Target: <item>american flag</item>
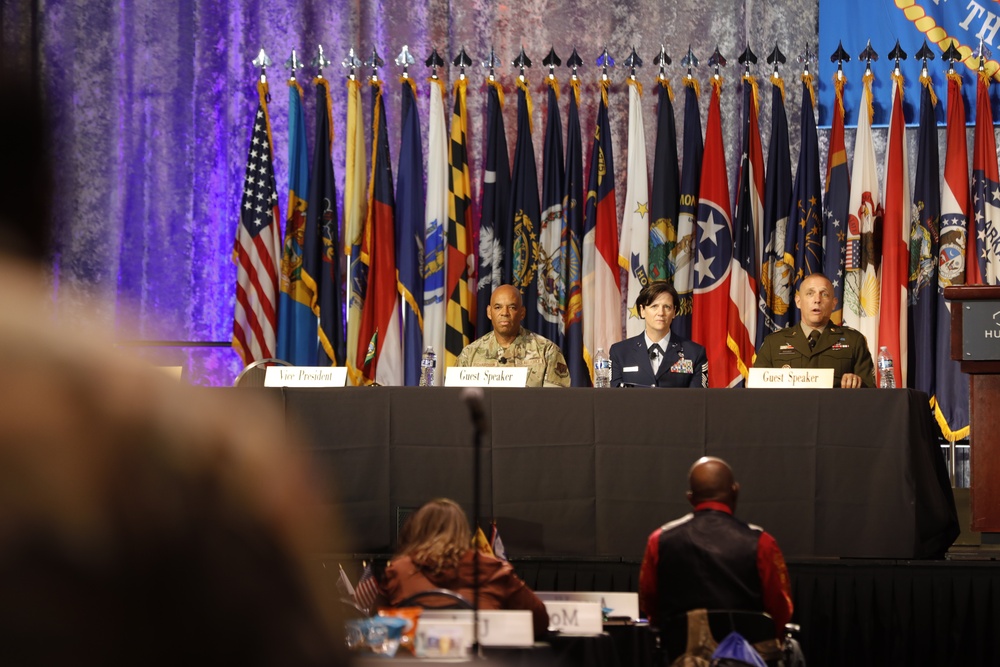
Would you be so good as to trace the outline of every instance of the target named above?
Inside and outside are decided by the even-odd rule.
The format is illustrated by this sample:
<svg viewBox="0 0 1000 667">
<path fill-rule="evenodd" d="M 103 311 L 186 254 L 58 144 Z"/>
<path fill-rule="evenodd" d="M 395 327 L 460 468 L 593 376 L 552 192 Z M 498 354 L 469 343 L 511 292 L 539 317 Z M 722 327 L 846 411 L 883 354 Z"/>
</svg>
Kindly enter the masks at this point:
<svg viewBox="0 0 1000 667">
<path fill-rule="evenodd" d="M 236 300 L 233 331 L 233 345 L 242 357 L 244 364 L 274 356 L 276 349 L 276 335 L 278 287 L 278 261 L 281 251 L 280 216 L 273 172 L 270 126 L 266 103 L 268 88 L 266 82 L 258 82 L 259 102 L 255 117 L 247 164 L 241 208 L 241 217 L 234 245 L 233 259 L 237 266 Z"/>
<path fill-rule="evenodd" d="M 379 594 L 379 589 L 377 581 L 374 575 L 370 564 L 366 563 L 360 577 L 354 593 L 356 603 L 359 608 L 367 611 L 371 610 Z"/>
</svg>

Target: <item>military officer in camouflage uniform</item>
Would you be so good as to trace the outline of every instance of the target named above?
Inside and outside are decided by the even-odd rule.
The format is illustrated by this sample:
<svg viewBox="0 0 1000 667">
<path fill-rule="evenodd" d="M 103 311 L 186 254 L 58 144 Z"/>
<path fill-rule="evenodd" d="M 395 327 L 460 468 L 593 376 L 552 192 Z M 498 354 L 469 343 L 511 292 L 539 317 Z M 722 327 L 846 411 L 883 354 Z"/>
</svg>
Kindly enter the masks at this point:
<svg viewBox="0 0 1000 667">
<path fill-rule="evenodd" d="M 563 356 L 557 345 L 545 338 L 520 327 L 526 313 L 519 290 L 510 285 L 500 285 L 492 294 L 486 314 L 493 325 L 493 331 L 481 337 L 464 348 L 457 359 L 457 366 L 472 367 L 496 367 L 500 366 L 527 367 L 529 371 L 526 386 L 533 387 L 569 387 L 571 380 L 567 365 Z"/>
<path fill-rule="evenodd" d="M 875 380 L 873 360 L 864 335 L 849 327 L 832 324 L 829 319 L 837 302 L 831 281 L 823 274 L 815 273 L 803 279 L 794 299 L 802 315 L 800 324 L 771 333 L 765 338 L 757 352 L 754 368 L 832 368 L 834 372 L 834 386 L 844 388 L 875 387 Z"/>
</svg>

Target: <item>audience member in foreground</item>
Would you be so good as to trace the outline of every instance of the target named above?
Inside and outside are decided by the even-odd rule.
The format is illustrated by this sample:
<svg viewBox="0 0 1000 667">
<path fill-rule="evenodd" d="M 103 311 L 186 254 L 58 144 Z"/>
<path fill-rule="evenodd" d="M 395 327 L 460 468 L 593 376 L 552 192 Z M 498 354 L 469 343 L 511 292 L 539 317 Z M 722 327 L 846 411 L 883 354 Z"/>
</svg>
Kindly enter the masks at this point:
<svg viewBox="0 0 1000 667">
<path fill-rule="evenodd" d="M 473 599 L 474 550 L 469 522 L 460 506 L 452 500 L 440 498 L 428 502 L 410 517 L 402 529 L 398 554 L 386 568 L 382 589 L 383 599 L 394 605 L 421 591 L 443 588 L 458 593 L 471 603 Z M 535 636 L 540 638 L 546 631 L 550 620 L 545 605 L 516 574 L 509 563 L 493 556 L 479 553 L 479 608 L 484 609 L 523 609 L 532 611 Z M 448 605 L 450 600 L 430 597 L 422 603 L 426 606 Z"/>
</svg>

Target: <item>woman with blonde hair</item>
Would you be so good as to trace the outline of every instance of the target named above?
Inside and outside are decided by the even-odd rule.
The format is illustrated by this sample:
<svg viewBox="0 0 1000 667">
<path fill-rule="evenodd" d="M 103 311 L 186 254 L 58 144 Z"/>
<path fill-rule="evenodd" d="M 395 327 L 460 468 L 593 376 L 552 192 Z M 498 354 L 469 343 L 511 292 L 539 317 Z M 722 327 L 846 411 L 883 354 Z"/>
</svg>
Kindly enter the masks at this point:
<svg viewBox="0 0 1000 667">
<path fill-rule="evenodd" d="M 459 594 L 472 603 L 476 566 L 471 531 L 467 517 L 459 505 L 450 499 L 440 498 L 429 501 L 411 516 L 401 531 L 399 552 L 385 571 L 381 594 L 392 606 L 419 592 L 443 588 Z M 543 635 L 548 627 L 548 615 L 544 604 L 516 574 L 509 563 L 491 555 L 479 553 L 478 560 L 479 604 L 480 609 L 524 609 L 532 612 L 535 637 Z M 428 597 L 423 604 L 428 607 L 449 604 L 451 600 Z"/>
</svg>

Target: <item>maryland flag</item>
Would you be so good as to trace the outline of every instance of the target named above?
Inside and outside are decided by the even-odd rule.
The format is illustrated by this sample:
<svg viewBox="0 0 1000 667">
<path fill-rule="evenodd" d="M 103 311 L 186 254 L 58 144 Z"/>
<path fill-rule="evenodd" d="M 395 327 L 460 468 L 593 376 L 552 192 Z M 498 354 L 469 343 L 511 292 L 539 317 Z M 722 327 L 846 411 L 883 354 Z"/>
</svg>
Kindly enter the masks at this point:
<svg viewBox="0 0 1000 667">
<path fill-rule="evenodd" d="M 671 329 L 684 338 L 691 338 L 692 322 L 692 295 L 694 287 L 696 254 L 695 250 L 696 224 L 703 152 L 703 143 L 698 99 L 699 85 L 695 77 L 685 76 L 683 80 L 685 89 L 684 132 L 683 154 L 677 228 L 677 243 L 668 257 L 674 278 L 674 285 L 680 300 Z"/>
<path fill-rule="evenodd" d="M 319 77 L 314 80 L 317 94 L 315 148 L 310 186 L 303 271 L 316 286 L 312 307 L 320 322 L 319 333 L 320 344 L 317 361 L 318 365 L 343 365 L 345 361 L 345 344 L 341 284 L 341 254 L 339 249 L 336 181 L 331 157 L 332 147 L 332 123 L 329 84 L 326 79 Z"/>
<path fill-rule="evenodd" d="M 711 80 L 712 90 L 706 129 L 705 150 L 700 183 L 695 251 L 696 256 L 693 307 L 692 339 L 705 346 L 710 370 L 709 387 L 728 387 L 741 377 L 734 356 L 730 354 L 727 343 L 727 330 L 718 324 L 728 321 L 733 243 L 733 234 L 729 201 L 729 188 L 721 125 L 720 99 L 722 79 L 716 74 Z"/>
<path fill-rule="evenodd" d="M 648 207 L 649 193 L 643 117 L 642 112 L 641 84 L 631 76 L 627 79 L 629 94 L 627 184 L 618 253 L 618 264 L 625 270 L 627 279 L 626 314 L 626 335 L 632 337 L 645 331 L 645 322 L 639 315 L 635 302 L 642 288 L 650 282 L 647 271 L 650 230 Z"/>
<path fill-rule="evenodd" d="M 650 197 L 649 276 L 652 281 L 660 280 L 673 281 L 673 265 L 669 260 L 675 249 L 678 239 L 679 176 L 676 127 L 672 101 L 673 93 L 666 78 L 657 80 L 658 107 L 657 114 L 657 134 L 655 148 L 652 185 Z"/>
<path fill-rule="evenodd" d="M 503 239 L 509 216 L 511 174 L 503 114 L 504 95 L 501 85 L 495 80 L 487 80 L 487 121 L 486 128 L 487 140 L 482 191 L 482 207 L 479 232 L 479 253 L 477 303 L 481 306 L 476 309 L 476 331 L 480 336 L 491 330 L 491 323 L 487 316 L 487 308 L 493 291 L 503 283 L 504 257 Z"/>
<path fill-rule="evenodd" d="M 543 177 L 541 226 L 539 234 L 539 251 L 537 263 L 537 277 L 539 324 L 537 332 L 559 345 L 562 341 L 564 330 L 561 305 L 563 299 L 562 264 L 563 211 L 563 191 L 565 176 L 563 159 L 562 130 L 559 109 L 558 81 L 554 76 L 546 78 L 548 90 L 543 156 Z"/>
<path fill-rule="evenodd" d="M 302 88 L 293 76 L 289 81 L 289 142 L 288 151 L 289 173 L 289 190 L 287 216 L 281 263 L 279 322 L 277 337 L 277 357 L 297 366 L 315 366 L 317 362 L 317 319 L 312 307 L 317 287 L 313 279 L 303 271 L 304 249 L 306 244 L 307 194 L 309 180 L 305 122 L 302 104 Z"/>
<path fill-rule="evenodd" d="M 837 304 L 831 316 L 831 321 L 840 326 L 843 322 L 843 302 L 845 271 L 845 254 L 848 214 L 850 202 L 850 180 L 844 134 L 844 118 L 843 89 L 847 79 L 838 71 L 834 78 L 834 86 L 836 93 L 830 137 L 824 205 L 823 273 L 831 280 Z"/>
<path fill-rule="evenodd" d="M 541 214 L 539 199 L 537 174 L 532 137 L 532 126 L 530 116 L 531 99 L 526 82 L 519 78 L 517 82 L 518 91 L 517 132 L 513 164 L 509 216 L 504 238 L 504 258 L 503 276 L 506 281 L 520 290 L 526 312 L 524 324 L 530 331 L 540 331 L 539 292 L 536 276 L 539 254 L 539 237 Z"/>
<path fill-rule="evenodd" d="M 579 96 L 580 80 L 575 76 L 570 80 L 571 90 L 567 126 L 566 163 L 563 210 L 564 221 L 561 248 L 564 287 L 562 308 L 565 332 L 562 345 L 563 353 L 570 371 L 572 386 L 577 387 L 590 386 L 590 374 L 584 354 L 583 337 L 582 257 L 581 246 L 584 235 L 584 217 L 582 136 L 579 118 Z"/>
<path fill-rule="evenodd" d="M 446 367 L 454 366 L 461 350 L 473 340 L 474 330 L 470 315 L 474 303 L 469 281 L 470 271 L 470 262 L 474 262 L 471 227 L 472 215 L 470 180 L 466 144 L 466 96 L 467 80 L 463 76 L 455 84 L 454 90 L 455 96 L 451 133 L 449 186 L 449 204 L 448 243 L 446 293 L 448 297 L 445 340 Z"/>
<path fill-rule="evenodd" d="M 356 385 L 364 382 L 358 367 L 365 357 L 358 358 L 360 322 L 368 285 L 367 265 L 361 262 L 361 251 L 362 237 L 366 215 L 366 167 L 364 126 L 362 115 L 360 80 L 352 77 L 347 80 L 347 117 L 344 209 L 344 252 L 348 257 L 347 296 L 348 307 L 347 315 L 346 363 L 351 381 Z"/>
<path fill-rule="evenodd" d="M 251 137 L 239 222 L 234 245 L 233 260 L 237 265 L 237 277 L 232 344 L 245 364 L 273 357 L 276 350 L 277 311 L 279 292 L 278 266 L 280 254 L 280 215 L 273 173 L 271 132 L 267 106 L 268 84 L 261 80 L 257 85 L 258 101 Z"/>
<path fill-rule="evenodd" d="M 899 387 L 908 387 L 907 350 L 908 343 L 906 306 L 909 271 L 910 214 L 911 200 L 905 140 L 902 101 L 903 77 L 898 71 L 893 74 L 893 94 L 886 155 L 882 240 L 881 281 L 878 346 L 885 346 L 894 361 L 896 381 Z"/>
<path fill-rule="evenodd" d="M 361 263 L 367 266 L 368 288 L 363 308 L 358 341 L 357 358 L 364 360 L 359 369 L 367 381 L 385 385 L 401 385 L 403 381 L 401 350 L 399 297 L 395 256 L 395 237 L 393 184 L 381 81 L 373 79 L 370 83 L 372 96 L 372 163 L 367 216 L 365 221 L 361 251 Z"/>
<path fill-rule="evenodd" d="M 444 85 L 440 78 L 432 77 L 430 81 L 430 103 L 428 140 L 427 190 L 425 214 L 424 251 L 424 330 L 424 346 L 434 349 L 439 368 L 444 368 L 441 362 L 445 359 L 446 281 L 446 248 L 448 213 L 450 195 L 448 183 L 449 174 L 448 157 L 449 139 L 445 123 L 443 97 Z M 441 387 L 444 373 L 434 372 L 434 384 Z"/>
</svg>

